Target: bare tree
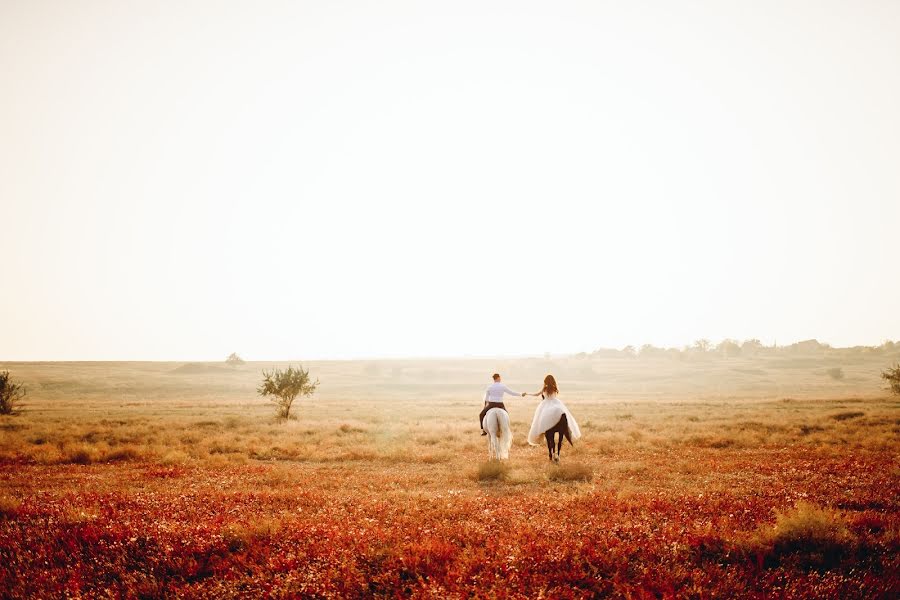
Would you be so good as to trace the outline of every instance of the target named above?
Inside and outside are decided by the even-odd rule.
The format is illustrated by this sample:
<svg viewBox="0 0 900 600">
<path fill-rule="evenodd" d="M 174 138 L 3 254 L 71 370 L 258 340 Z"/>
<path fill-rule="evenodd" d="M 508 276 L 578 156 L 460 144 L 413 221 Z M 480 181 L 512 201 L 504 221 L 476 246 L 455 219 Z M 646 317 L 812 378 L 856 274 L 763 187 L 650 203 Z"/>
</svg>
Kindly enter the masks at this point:
<svg viewBox="0 0 900 600">
<path fill-rule="evenodd" d="M 22 384 L 13 382 L 8 371 L 0 372 L 0 414 L 11 415 L 19 411 L 17 405 L 26 394 L 26 390 Z"/>
<path fill-rule="evenodd" d="M 309 396 L 313 394 L 319 384 L 318 380 L 312 381 L 309 375 L 309 371 L 301 366 L 296 368 L 290 366 L 285 371 L 277 368 L 270 372 L 263 371 L 264 380 L 257 390 L 262 397 L 268 397 L 276 404 L 278 417 L 288 419 L 292 405 L 297 396 Z"/>
</svg>

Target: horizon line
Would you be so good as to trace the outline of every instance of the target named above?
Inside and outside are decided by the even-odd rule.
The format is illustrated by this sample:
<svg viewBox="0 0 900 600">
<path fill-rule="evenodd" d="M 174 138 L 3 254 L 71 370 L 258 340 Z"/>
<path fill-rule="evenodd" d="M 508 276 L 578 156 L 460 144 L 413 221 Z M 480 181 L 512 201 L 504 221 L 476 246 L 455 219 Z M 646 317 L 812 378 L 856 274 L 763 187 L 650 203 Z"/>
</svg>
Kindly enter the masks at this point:
<svg viewBox="0 0 900 600">
<path fill-rule="evenodd" d="M 682 351 L 693 347 L 692 345 L 672 346 L 658 346 L 648 343 L 639 345 L 628 344 L 622 347 L 608 346 L 601 346 L 591 350 L 514 354 L 457 354 L 435 355 L 382 355 L 378 356 L 366 355 L 335 357 L 275 358 L 240 358 L 245 362 L 332 362 L 450 360 L 509 360 L 535 358 L 563 358 L 586 354 L 590 355 L 600 351 L 622 351 L 630 347 L 637 351 L 646 346 L 650 346 L 657 349 Z M 73 358 L 7 359 L 2 357 L 0 363 L 98 363 L 121 362 L 164 363 L 213 363 L 224 362 L 225 358 L 90 358 L 83 359 Z M 757 338 L 742 340 L 734 338 L 724 338 L 712 347 L 729 340 L 742 344 L 752 340 L 760 341 L 763 348 L 773 349 L 786 348 L 800 343 L 814 341 L 822 346 L 836 350 L 845 350 L 857 348 L 879 348 L 887 343 L 900 344 L 900 340 L 894 341 L 886 338 L 881 343 L 872 345 L 862 344 L 847 346 L 837 346 L 811 338 L 795 341 L 789 344 L 779 344 L 775 340 L 770 346 Z M 707 338 L 699 338 L 694 342 L 702 340 L 712 341 Z"/>
</svg>

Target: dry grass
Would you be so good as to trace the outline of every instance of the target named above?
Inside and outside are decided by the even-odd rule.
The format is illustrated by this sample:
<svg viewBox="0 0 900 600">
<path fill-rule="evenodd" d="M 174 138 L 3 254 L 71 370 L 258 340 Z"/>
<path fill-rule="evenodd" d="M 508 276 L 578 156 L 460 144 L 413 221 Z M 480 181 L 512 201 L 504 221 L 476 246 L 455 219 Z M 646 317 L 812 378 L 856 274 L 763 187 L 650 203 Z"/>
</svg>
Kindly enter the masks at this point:
<svg viewBox="0 0 900 600">
<path fill-rule="evenodd" d="M 843 421 L 860 417 L 865 416 L 865 413 L 861 411 L 846 411 L 830 415 L 829 419 L 830 418 L 839 421 Z"/>
<path fill-rule="evenodd" d="M 272 537 L 277 535 L 281 528 L 281 523 L 275 519 L 265 518 L 261 518 L 248 523 L 242 523 L 230 524 L 223 529 L 222 534 L 223 540 L 231 552 L 238 552 L 243 551 L 258 542 Z"/>
<path fill-rule="evenodd" d="M 27 541 L 18 530 L 6 529 L 8 544 L 54 552 L 59 536 L 117 529 L 127 544 L 156 543 L 154 559 L 179 575 L 171 581 L 130 579 L 126 591 L 147 590 L 158 595 L 192 595 L 176 581 L 218 581 L 203 565 L 223 564 L 229 577 L 243 578 L 251 570 L 269 582 L 288 572 L 304 581 L 341 581 L 344 575 L 374 584 L 356 596 L 424 594 L 454 596 L 444 588 L 463 559 L 503 540 L 479 537 L 483 519 L 499 519 L 498 531 L 520 530 L 535 554 L 524 558 L 515 544 L 493 549 L 530 577 L 551 553 L 529 544 L 530 527 L 589 527 L 590 543 L 571 547 L 573 552 L 597 551 L 597 557 L 566 556 L 574 582 L 614 580 L 590 572 L 627 533 L 630 552 L 642 553 L 642 568 L 672 580 L 657 589 L 691 593 L 680 582 L 699 584 L 694 574 L 718 578 L 721 592 L 741 578 L 727 571 L 737 564 L 762 568 L 841 569 L 839 577 L 869 591 L 868 564 L 888 572 L 888 552 L 900 548 L 900 511 L 890 491 L 900 487 L 900 469 L 890 467 L 900 449 L 900 404 L 882 394 L 874 363 L 844 361 L 842 381 L 821 376 L 826 366 L 782 359 L 693 363 L 597 360 L 588 372 L 580 361 L 383 361 L 373 369 L 353 362 L 309 364 L 323 385 L 314 397 L 296 407 L 297 420 L 277 422 L 270 405 L 254 395 L 262 365 L 184 374 L 176 363 L 3 365 L 30 387 L 29 411 L 0 419 L 0 467 L 6 489 L 0 499 L 0 511 L 6 527 L 28 527 Z M 537 400 L 508 400 L 514 438 L 510 462 L 486 464 L 487 444 L 475 425 L 486 377 L 497 370 L 512 387 L 527 387 L 553 371 L 562 386 L 561 395 L 582 427 L 583 438 L 562 450 L 561 465 L 548 465 L 545 447 L 530 447 L 524 440 Z M 630 565 L 633 553 L 608 566 L 624 598 L 654 595 L 614 564 Z M 198 525 L 215 559 L 192 554 Z M 775 592 L 762 574 L 744 593 Z M 570 588 L 526 588 L 533 595 L 565 595 Z M 78 546 L 89 574 L 97 548 Z M 562 509 L 574 516 L 564 522 L 539 520 Z M 465 576 L 486 577 L 473 558 Z M 802 581 L 792 570 L 778 581 L 801 585 Z M 433 570 L 433 580 L 418 579 L 414 569 Z M 312 589 L 310 595 L 341 597 L 339 592 Z M 185 549 L 187 558 L 167 555 L 169 547 Z M 143 565 L 142 545 L 129 560 Z M 319 572 L 330 560 L 342 567 Z M 131 576 L 110 569 L 103 577 Z M 58 572 L 64 580 L 70 567 L 62 563 Z M 616 595 L 600 586 L 596 595 Z"/>
<path fill-rule="evenodd" d="M 512 470 L 508 462 L 497 461 L 488 461 L 478 465 L 475 477 L 476 481 L 494 481 L 508 479 Z"/>
<path fill-rule="evenodd" d="M 562 463 L 564 464 L 549 466 L 547 473 L 548 480 L 555 482 L 589 482 L 593 477 L 593 471 L 588 465 L 573 463 Z"/>
<path fill-rule="evenodd" d="M 763 525 L 752 535 L 737 544 L 741 551 L 755 554 L 768 563 L 775 564 L 789 563 L 802 568 L 825 568 L 835 566 L 855 549 L 857 540 L 841 513 L 806 502 L 801 502 L 791 509 L 777 512 L 774 525 Z"/>
</svg>

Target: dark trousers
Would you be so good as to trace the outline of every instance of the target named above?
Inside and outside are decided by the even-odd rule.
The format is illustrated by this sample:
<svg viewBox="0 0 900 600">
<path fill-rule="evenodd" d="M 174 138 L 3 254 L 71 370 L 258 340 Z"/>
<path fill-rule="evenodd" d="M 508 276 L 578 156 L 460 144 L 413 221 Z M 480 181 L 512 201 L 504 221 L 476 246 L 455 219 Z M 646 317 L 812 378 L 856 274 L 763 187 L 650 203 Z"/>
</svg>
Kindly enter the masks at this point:
<svg viewBox="0 0 900 600">
<path fill-rule="evenodd" d="M 490 409 L 495 408 L 500 408 L 508 412 L 503 402 L 489 402 L 485 404 L 485 405 L 479 416 L 479 427 L 483 429 L 483 420 L 486 414 Z"/>
</svg>

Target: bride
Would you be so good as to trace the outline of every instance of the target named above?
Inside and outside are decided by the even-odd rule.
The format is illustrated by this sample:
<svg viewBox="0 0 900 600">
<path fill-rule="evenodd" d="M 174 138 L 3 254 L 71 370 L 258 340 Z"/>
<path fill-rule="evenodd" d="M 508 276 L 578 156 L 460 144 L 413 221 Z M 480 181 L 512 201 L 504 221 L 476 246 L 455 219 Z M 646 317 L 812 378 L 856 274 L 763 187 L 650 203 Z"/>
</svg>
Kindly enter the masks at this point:
<svg viewBox="0 0 900 600">
<path fill-rule="evenodd" d="M 564 437 L 569 440 L 570 444 L 581 437 L 579 426 L 569 410 L 558 397 L 558 387 L 553 375 L 546 375 L 543 387 L 538 393 L 522 395 L 542 396 L 542 400 L 535 410 L 534 418 L 528 436 L 528 443 L 532 445 L 539 445 L 540 435 L 544 435 L 547 444 L 550 461 L 559 462 L 559 455 Z M 559 436 L 554 453 L 554 437 L 558 432 Z"/>
</svg>

